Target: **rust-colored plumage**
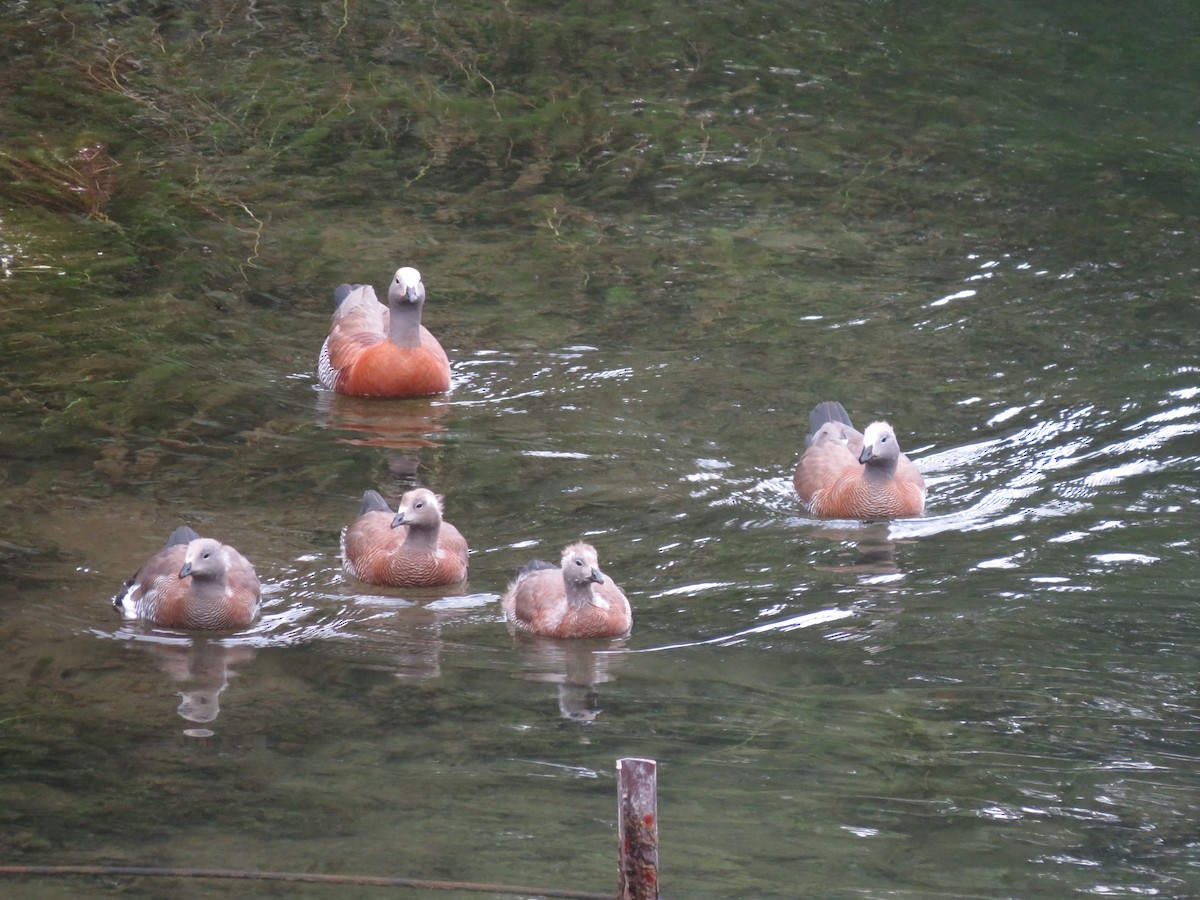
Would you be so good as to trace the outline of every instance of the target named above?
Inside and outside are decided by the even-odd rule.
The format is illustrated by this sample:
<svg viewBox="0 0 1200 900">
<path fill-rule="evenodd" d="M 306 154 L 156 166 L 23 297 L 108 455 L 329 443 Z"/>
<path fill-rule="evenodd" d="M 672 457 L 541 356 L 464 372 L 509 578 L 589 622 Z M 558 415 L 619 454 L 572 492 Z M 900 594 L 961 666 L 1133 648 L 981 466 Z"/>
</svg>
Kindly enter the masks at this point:
<svg viewBox="0 0 1200 900">
<path fill-rule="evenodd" d="M 441 499 L 429 489 L 419 488 L 404 494 L 396 513 L 392 513 L 385 499 L 376 491 L 366 490 L 358 519 L 342 531 L 341 547 L 344 571 L 359 579 L 372 584 L 409 587 L 450 585 L 465 581 L 468 571 L 468 543 L 454 525 L 443 521 Z"/>
<path fill-rule="evenodd" d="M 854 429 L 844 408 L 840 403 L 828 401 L 817 405 L 810 415 L 811 434 L 807 448 L 796 468 L 793 481 L 796 493 L 814 515 L 823 518 L 878 520 L 917 516 L 924 512 L 926 493 L 924 478 L 913 463 L 900 451 L 894 430 L 885 422 L 873 422 L 863 434 Z"/>
<path fill-rule="evenodd" d="M 564 548 L 560 567 L 538 561 L 523 567 L 502 598 L 502 606 L 509 623 L 517 630 L 554 638 L 608 638 L 628 635 L 632 625 L 631 606 L 622 590 L 601 572 L 596 551 L 590 544 L 579 542 Z"/>
<path fill-rule="evenodd" d="M 173 532 L 163 549 L 144 564 L 113 600 L 114 605 L 126 618 L 147 620 L 164 627 L 194 630 L 233 630 L 246 627 L 254 620 L 259 610 L 260 584 L 253 567 L 247 559 L 235 549 L 212 539 L 202 538 L 190 528 L 182 526 Z"/>
<path fill-rule="evenodd" d="M 420 322 L 425 290 L 419 271 L 409 266 L 398 269 L 389 287 L 387 307 L 380 303 L 371 285 L 341 285 L 335 292 L 336 307 L 329 334 L 322 347 L 318 363 L 318 376 L 322 385 L 339 393 L 359 396 L 398 398 L 427 396 L 448 391 L 452 381 L 447 355 L 438 341 Z"/>
</svg>

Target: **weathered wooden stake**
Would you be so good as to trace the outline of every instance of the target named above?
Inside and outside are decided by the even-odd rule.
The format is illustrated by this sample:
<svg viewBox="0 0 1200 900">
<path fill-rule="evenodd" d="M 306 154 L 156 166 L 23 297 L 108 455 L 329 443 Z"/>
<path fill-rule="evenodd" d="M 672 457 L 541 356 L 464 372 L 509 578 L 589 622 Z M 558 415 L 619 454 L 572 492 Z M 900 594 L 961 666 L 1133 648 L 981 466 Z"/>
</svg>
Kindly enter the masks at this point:
<svg viewBox="0 0 1200 900">
<path fill-rule="evenodd" d="M 616 763 L 618 783 L 619 888 L 618 897 L 622 900 L 659 900 L 658 824 L 656 780 L 656 760 L 636 758 L 621 758 Z"/>
</svg>

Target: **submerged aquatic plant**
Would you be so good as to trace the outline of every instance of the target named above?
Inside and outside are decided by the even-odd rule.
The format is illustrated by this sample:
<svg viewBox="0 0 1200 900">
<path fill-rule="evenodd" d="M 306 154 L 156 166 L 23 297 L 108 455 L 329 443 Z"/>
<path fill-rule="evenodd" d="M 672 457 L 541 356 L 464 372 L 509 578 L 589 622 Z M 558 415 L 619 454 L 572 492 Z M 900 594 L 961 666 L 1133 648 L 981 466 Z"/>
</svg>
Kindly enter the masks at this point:
<svg viewBox="0 0 1200 900">
<path fill-rule="evenodd" d="M 0 150 L 0 172 L 8 177 L 0 189 L 17 201 L 32 206 L 39 206 L 55 211 L 80 213 L 90 218 L 107 223 L 111 221 L 104 210 L 118 188 L 117 170 L 121 165 L 108 154 L 106 143 L 90 140 L 68 143 L 69 149 L 54 145 L 44 136 L 38 134 L 35 144 L 19 153 Z"/>
</svg>

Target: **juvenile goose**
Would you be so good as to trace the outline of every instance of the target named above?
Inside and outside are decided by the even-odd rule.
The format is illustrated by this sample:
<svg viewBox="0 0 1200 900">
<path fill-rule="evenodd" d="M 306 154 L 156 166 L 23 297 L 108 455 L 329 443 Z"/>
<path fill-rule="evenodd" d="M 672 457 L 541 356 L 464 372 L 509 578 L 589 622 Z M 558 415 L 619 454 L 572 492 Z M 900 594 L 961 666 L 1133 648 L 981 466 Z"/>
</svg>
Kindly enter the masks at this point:
<svg viewBox="0 0 1200 900">
<path fill-rule="evenodd" d="M 631 631 L 632 619 L 630 604 L 623 591 L 600 571 L 596 549 L 589 544 L 581 542 L 564 547 L 560 568 L 539 560 L 522 567 L 502 598 L 502 607 L 509 623 L 517 630 L 554 638 L 603 638 L 625 636 Z"/>
<path fill-rule="evenodd" d="M 807 441 L 808 445 L 795 470 L 793 481 L 796 492 L 813 515 L 824 518 L 879 520 L 922 515 L 925 506 L 926 492 L 924 479 L 913 463 L 900 451 L 894 430 L 887 422 L 872 422 L 863 434 L 855 430 L 844 407 L 839 402 L 827 401 L 817 405 L 810 415 L 811 434 Z"/>
<path fill-rule="evenodd" d="M 261 588 L 252 564 L 237 550 L 214 539 L 202 538 L 188 526 L 181 526 L 172 533 L 163 549 L 147 561 L 113 599 L 114 606 L 127 618 L 148 620 L 163 627 L 196 630 L 235 630 L 248 626 L 258 614 Z"/>
<path fill-rule="evenodd" d="M 372 285 L 342 285 L 335 290 L 335 309 L 329 334 L 322 347 L 318 363 L 318 377 L 323 386 L 339 393 L 360 396 L 398 398 L 427 396 L 448 391 L 450 387 L 450 368 L 446 353 L 438 341 L 420 322 L 426 293 L 420 273 L 413 267 L 403 267 L 397 270 L 388 290 L 388 306 L 379 303 Z"/>
<path fill-rule="evenodd" d="M 455 584 L 466 579 L 468 570 L 468 544 L 456 527 L 442 519 L 441 499 L 429 489 L 419 488 L 405 493 L 396 513 L 392 513 L 385 499 L 375 490 L 365 491 L 358 519 L 341 532 L 341 550 L 345 572 L 371 584 L 411 587 Z"/>
</svg>

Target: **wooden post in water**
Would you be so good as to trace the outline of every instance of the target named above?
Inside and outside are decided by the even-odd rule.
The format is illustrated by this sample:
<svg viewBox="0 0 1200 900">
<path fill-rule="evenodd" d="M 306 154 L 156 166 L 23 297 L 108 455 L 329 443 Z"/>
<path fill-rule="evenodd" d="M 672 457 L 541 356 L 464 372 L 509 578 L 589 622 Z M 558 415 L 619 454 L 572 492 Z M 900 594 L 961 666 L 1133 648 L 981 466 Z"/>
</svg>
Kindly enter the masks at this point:
<svg viewBox="0 0 1200 900">
<path fill-rule="evenodd" d="M 618 782 L 619 900 L 659 900 L 658 824 L 656 778 L 656 760 L 640 758 L 621 758 L 616 763 Z"/>
</svg>

